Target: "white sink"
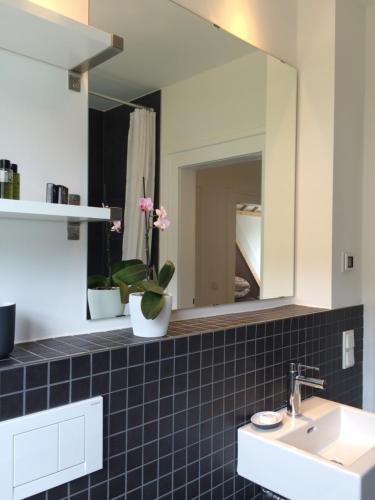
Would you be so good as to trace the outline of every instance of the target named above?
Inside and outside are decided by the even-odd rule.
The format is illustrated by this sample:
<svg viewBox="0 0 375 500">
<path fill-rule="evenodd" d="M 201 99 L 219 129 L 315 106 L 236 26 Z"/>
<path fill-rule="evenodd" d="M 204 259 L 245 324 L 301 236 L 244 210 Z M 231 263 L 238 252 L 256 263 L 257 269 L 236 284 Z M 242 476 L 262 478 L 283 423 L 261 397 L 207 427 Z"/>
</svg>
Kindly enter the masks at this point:
<svg viewBox="0 0 375 500">
<path fill-rule="evenodd" d="M 302 417 L 290 418 L 284 409 L 280 411 L 284 417 L 282 426 L 271 430 L 260 430 L 251 424 L 241 427 L 238 431 L 238 474 L 290 500 L 375 500 L 375 414 L 367 412 L 319 398 L 315 397 L 302 402 Z"/>
</svg>

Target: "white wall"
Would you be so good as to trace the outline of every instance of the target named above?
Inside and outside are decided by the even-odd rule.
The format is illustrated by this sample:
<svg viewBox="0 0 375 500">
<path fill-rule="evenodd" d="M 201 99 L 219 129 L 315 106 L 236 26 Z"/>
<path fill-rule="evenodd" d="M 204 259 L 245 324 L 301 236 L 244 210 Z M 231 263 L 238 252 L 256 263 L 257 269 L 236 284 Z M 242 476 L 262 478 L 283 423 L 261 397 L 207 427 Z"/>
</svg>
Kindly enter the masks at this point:
<svg viewBox="0 0 375 500">
<path fill-rule="evenodd" d="M 257 216 L 251 216 L 244 214 L 236 214 L 236 235 L 237 243 L 241 250 L 243 256 L 257 281 L 260 285 L 261 269 L 261 217 Z"/>
<path fill-rule="evenodd" d="M 189 215 L 182 211 L 179 203 L 178 174 L 171 166 L 171 157 L 180 153 L 191 152 L 193 156 L 198 149 L 207 150 L 215 145 L 221 144 L 224 150 L 221 160 L 230 157 L 229 151 L 234 141 L 264 135 L 265 143 L 257 152 L 263 154 L 265 167 L 262 174 L 262 203 L 264 207 L 264 216 L 262 220 L 262 257 L 261 299 L 293 296 L 294 274 L 294 225 L 296 98 L 297 86 L 295 69 L 259 51 L 255 52 L 162 89 L 161 146 L 161 201 L 168 209 L 173 224 L 161 239 L 160 255 L 161 261 L 168 259 L 177 262 L 177 270 L 171 289 L 179 307 L 187 306 L 181 302 L 181 288 L 185 289 L 185 284 L 181 282 L 185 273 L 185 255 L 179 259 L 177 248 L 183 248 L 184 255 L 188 250 L 189 240 L 193 246 L 193 238 L 186 236 L 182 242 L 181 232 L 192 226 L 186 219 Z M 215 291 L 218 300 L 213 301 L 208 298 L 206 302 L 217 303 L 232 302 L 219 297 L 229 287 L 218 285 Z M 253 151 L 247 150 L 246 155 Z"/>
<path fill-rule="evenodd" d="M 262 186 L 263 190 L 262 195 L 263 222 L 262 227 L 262 264 L 260 298 L 264 299 L 294 295 L 294 286 L 295 202 L 296 152 L 297 78 L 295 69 L 283 63 L 272 57 L 267 57 L 266 138 Z"/>
<path fill-rule="evenodd" d="M 336 5 L 336 33 L 335 102 L 333 206 L 332 289 L 332 307 L 342 307 L 362 303 L 361 290 L 361 226 L 360 222 L 362 214 L 361 200 L 362 195 L 363 128 L 365 79 L 365 8 L 356 0 L 339 0 Z M 355 260 L 354 271 L 342 272 L 342 251 L 352 252 Z"/>
<path fill-rule="evenodd" d="M 362 259 L 363 281 L 364 326 L 364 403 L 366 408 L 375 410 L 375 288 L 375 227 L 374 223 L 375 205 L 375 171 L 374 167 L 375 157 L 375 59 L 375 5 L 367 8 L 366 31 L 366 83 L 365 106 L 364 153 L 362 221 L 363 236 Z"/>
<path fill-rule="evenodd" d="M 80 94 L 67 90 L 68 78 L 66 71 L 4 51 L 0 51 L 1 78 L 0 83 L 0 156 L 18 163 L 21 176 L 21 195 L 23 199 L 45 200 L 45 182 L 52 182 L 68 185 L 72 193 L 80 193 L 84 204 L 87 197 L 87 100 L 86 81 Z M 86 232 L 83 225 L 81 241 L 67 241 L 65 224 L 14 221 L 10 222 L 0 221 L 0 301 L 15 300 L 17 305 L 17 320 L 16 337 L 17 341 L 106 328 L 112 325 L 120 326 L 118 322 L 89 322 L 85 321 L 86 309 Z M 87 23 L 88 9 L 87 0 L 66 0 L 57 2 L 38 2 L 48 6 L 56 5 L 60 13 L 65 13 Z"/>
<path fill-rule="evenodd" d="M 293 65 L 296 64 L 296 24 L 297 4 L 301 0 L 184 0 L 171 0 L 184 6 L 255 46 Z"/>
<path fill-rule="evenodd" d="M 234 145 L 243 141 L 256 142 L 257 146 L 254 151 L 244 148 L 245 155 L 262 151 L 264 141 L 266 98 L 266 57 L 260 51 L 255 51 L 250 54 L 162 89 L 161 140 L 161 184 L 160 195 L 161 203 L 167 207 L 172 223 L 169 229 L 160 236 L 160 261 L 171 260 L 177 263 L 175 276 L 170 286 L 170 290 L 176 302 L 173 306 L 186 307 L 192 294 L 186 297 L 185 280 L 191 283 L 187 276 L 191 273 L 191 269 L 185 269 L 186 255 L 195 255 L 194 237 L 189 230 L 194 228 L 195 220 L 191 211 L 183 211 L 179 201 L 186 197 L 186 183 L 182 183 L 181 179 L 187 180 L 186 174 L 179 178 L 179 171 L 186 170 L 180 163 L 175 167 L 175 159 L 183 155 L 186 159 L 183 166 L 201 165 L 206 167 L 210 160 L 202 158 L 212 150 L 221 149 L 217 156 L 210 158 L 220 161 L 236 156 Z M 179 258 L 178 248 L 184 248 L 184 258 Z M 194 259 L 190 258 L 191 265 Z"/>
<path fill-rule="evenodd" d="M 332 225 L 334 181 L 332 165 L 339 152 L 333 148 L 334 92 L 340 90 L 334 79 L 335 0 L 204 0 L 178 0 L 182 4 L 253 44 L 293 64 L 298 64 L 300 76 L 298 163 L 297 190 L 298 196 L 297 245 L 297 298 L 302 302 L 328 306 L 334 302 L 331 292 L 333 275 L 332 262 L 333 251 L 332 242 L 333 230 L 341 233 L 340 225 Z M 85 90 L 79 96 L 66 89 L 66 73 L 54 68 L 42 66 L 38 62 L 25 60 L 18 56 L 1 53 L 0 107 L 2 111 L 0 125 L 0 154 L 20 163 L 23 192 L 34 199 L 44 197 L 43 182 L 57 178 L 85 198 L 87 157 L 86 96 Z M 0 300 L 16 299 L 18 307 L 17 340 L 120 327 L 129 323 L 125 320 L 85 322 L 86 242 L 84 231 L 80 242 L 66 242 L 64 229 L 53 225 L 19 222 L 1 226 L 0 253 Z M 38 0 L 43 4 L 84 21 L 87 17 L 87 0 Z M 371 204 L 373 179 L 369 167 L 373 157 L 372 122 L 368 116 L 365 177 L 366 198 Z M 366 277 L 373 271 L 371 260 L 371 221 L 367 220 L 365 227 Z M 371 53 L 368 57 L 368 109 L 374 100 L 369 83 L 373 84 Z M 353 228 L 354 221 L 350 219 L 350 238 L 341 242 L 351 247 L 356 234 Z M 365 302 L 373 301 L 375 290 L 367 282 Z M 356 33 L 350 26 L 350 19 L 338 13 L 342 21 L 341 30 L 346 26 L 350 33 Z M 358 284 L 353 276 L 348 286 L 356 291 Z M 264 302 L 260 307 L 283 303 L 279 301 Z M 349 88 L 345 93 L 349 101 L 355 89 Z M 209 308 L 199 314 L 213 314 L 213 309 Z M 6 73 L 13 76 L 13 81 L 2 77 Z M 368 44 L 374 44 L 369 32 Z M 298 55 L 297 50 L 297 16 L 298 20 Z M 352 196 L 353 204 L 361 202 Z M 345 302 L 352 299 L 345 293 Z"/>
<path fill-rule="evenodd" d="M 299 79 L 297 176 L 297 194 L 296 217 L 297 224 L 296 241 L 296 295 L 298 302 L 316 306 L 330 307 L 332 275 L 331 263 L 332 249 L 332 207 L 333 173 L 334 95 L 335 0 L 298 0 L 297 5 L 297 39 Z"/>
</svg>

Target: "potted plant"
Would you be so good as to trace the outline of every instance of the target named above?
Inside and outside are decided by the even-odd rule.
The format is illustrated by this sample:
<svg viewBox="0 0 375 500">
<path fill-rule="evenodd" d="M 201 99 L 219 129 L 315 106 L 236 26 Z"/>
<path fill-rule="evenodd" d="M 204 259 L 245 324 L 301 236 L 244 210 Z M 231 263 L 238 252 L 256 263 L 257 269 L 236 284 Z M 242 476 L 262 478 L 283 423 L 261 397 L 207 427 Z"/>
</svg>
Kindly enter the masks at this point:
<svg viewBox="0 0 375 500">
<path fill-rule="evenodd" d="M 164 207 L 154 210 L 152 199 L 143 197 L 139 201 L 139 206 L 145 217 L 145 238 L 146 264 L 135 261 L 127 262 L 125 266 L 113 276 L 115 283 L 121 284 L 123 296 L 129 295 L 130 314 L 134 335 L 144 337 L 160 337 L 166 335 L 170 318 L 172 306 L 172 296 L 165 292 L 175 272 L 175 266 L 171 261 L 167 261 L 158 273 L 151 265 L 150 246 L 150 231 L 155 227 L 163 231 L 171 225 Z"/>
<path fill-rule="evenodd" d="M 106 247 L 106 259 L 107 275 L 93 275 L 88 277 L 88 302 L 91 319 L 109 318 L 123 315 L 124 311 L 125 303 L 127 299 L 125 290 L 122 291 L 121 284 L 115 282 L 113 278 L 114 274 L 123 269 L 128 265 L 132 265 L 140 261 L 118 262 L 111 266 L 110 243 L 110 238 L 111 232 L 121 232 L 121 221 L 115 221 L 106 223 L 105 237 Z"/>
</svg>

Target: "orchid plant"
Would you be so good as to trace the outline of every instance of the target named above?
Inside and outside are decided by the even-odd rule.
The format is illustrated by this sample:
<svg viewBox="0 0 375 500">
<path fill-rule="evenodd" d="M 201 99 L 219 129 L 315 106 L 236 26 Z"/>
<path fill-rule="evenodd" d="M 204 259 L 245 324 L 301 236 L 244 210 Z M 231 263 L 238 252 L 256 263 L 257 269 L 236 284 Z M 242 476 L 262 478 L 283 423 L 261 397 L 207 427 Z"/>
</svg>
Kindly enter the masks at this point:
<svg viewBox="0 0 375 500">
<path fill-rule="evenodd" d="M 127 303 L 129 299 L 129 294 L 139 292 L 143 293 L 141 304 L 142 312 L 146 319 L 155 319 L 164 307 L 164 292 L 171 280 L 175 271 L 175 267 L 171 261 L 166 262 L 158 274 L 151 264 L 150 239 L 151 231 L 156 228 L 162 231 L 166 230 L 171 224 L 164 206 L 154 210 L 153 200 L 145 195 L 145 184 L 143 180 L 143 197 L 139 199 L 139 208 L 145 219 L 145 244 L 146 264 L 139 259 L 124 260 L 111 265 L 110 246 L 110 238 L 111 232 L 121 233 L 121 221 L 107 222 L 106 236 L 107 276 L 101 275 L 88 276 L 88 287 L 107 290 L 119 286 L 122 302 Z"/>
<path fill-rule="evenodd" d="M 167 261 L 157 274 L 155 267 L 151 266 L 150 236 L 152 229 L 156 228 L 162 231 L 166 230 L 170 225 L 166 210 L 162 205 L 159 209 L 154 209 L 153 199 L 146 197 L 144 188 L 144 196 L 139 199 L 139 209 L 144 216 L 145 224 L 145 244 L 146 264 L 138 260 L 131 261 L 132 263 L 116 273 L 113 277 L 127 296 L 131 293 L 139 292 L 143 293 L 141 304 L 142 313 L 146 319 L 155 319 L 163 309 L 164 305 L 164 292 L 173 277 L 175 270 L 175 266 L 171 261 Z"/>
</svg>

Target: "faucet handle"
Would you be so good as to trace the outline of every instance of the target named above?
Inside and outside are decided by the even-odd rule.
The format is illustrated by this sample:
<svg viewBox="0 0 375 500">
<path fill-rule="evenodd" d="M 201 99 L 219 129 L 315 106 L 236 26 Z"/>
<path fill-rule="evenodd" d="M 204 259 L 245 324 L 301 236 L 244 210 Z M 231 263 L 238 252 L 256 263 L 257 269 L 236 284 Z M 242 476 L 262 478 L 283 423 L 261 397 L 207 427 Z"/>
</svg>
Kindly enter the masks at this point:
<svg viewBox="0 0 375 500">
<path fill-rule="evenodd" d="M 304 370 L 311 370 L 315 371 L 319 373 L 320 372 L 320 368 L 319 367 L 315 367 L 304 365 L 300 363 L 298 363 L 298 375 L 301 375 L 303 369 Z"/>
</svg>

